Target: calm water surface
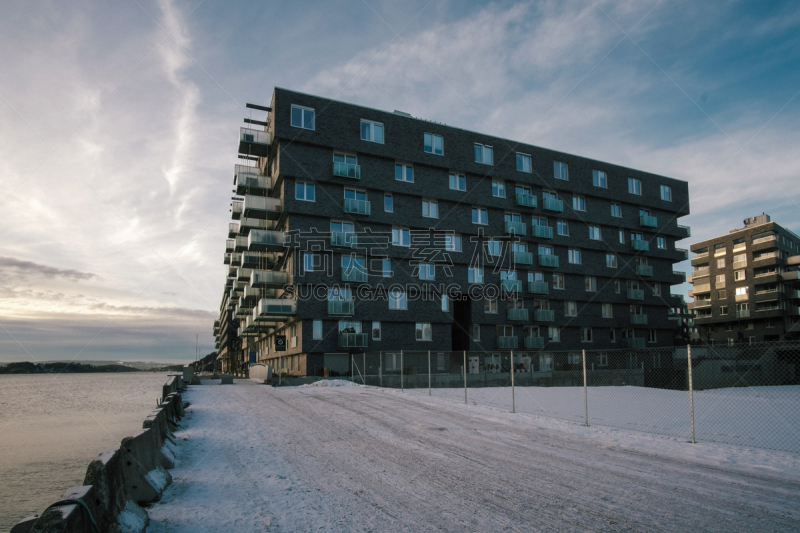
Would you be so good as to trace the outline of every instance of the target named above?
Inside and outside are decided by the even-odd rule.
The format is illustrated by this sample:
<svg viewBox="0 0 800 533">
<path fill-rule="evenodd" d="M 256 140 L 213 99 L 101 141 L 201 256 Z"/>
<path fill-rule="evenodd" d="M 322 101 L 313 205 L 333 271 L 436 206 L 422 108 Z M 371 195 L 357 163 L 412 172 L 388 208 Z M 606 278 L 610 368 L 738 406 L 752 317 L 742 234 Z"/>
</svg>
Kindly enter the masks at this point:
<svg viewBox="0 0 800 533">
<path fill-rule="evenodd" d="M 0 532 L 6 532 L 22 518 L 41 512 L 60 497 L 67 488 L 82 484 L 88 463 L 103 451 L 117 448 L 122 438 L 141 428 L 144 418 L 156 407 L 167 373 L 80 374 L 0 376 Z"/>
</svg>

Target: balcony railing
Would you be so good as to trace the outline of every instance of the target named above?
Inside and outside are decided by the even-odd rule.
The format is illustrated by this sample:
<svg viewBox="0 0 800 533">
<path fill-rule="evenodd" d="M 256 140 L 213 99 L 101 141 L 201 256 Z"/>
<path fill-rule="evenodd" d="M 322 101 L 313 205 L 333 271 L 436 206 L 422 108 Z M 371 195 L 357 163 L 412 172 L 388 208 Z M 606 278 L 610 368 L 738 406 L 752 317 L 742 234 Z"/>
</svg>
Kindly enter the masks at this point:
<svg viewBox="0 0 800 533">
<path fill-rule="evenodd" d="M 340 162 L 333 162 L 333 175 L 343 177 L 356 179 L 360 179 L 360 166 L 356 164 Z"/>
<path fill-rule="evenodd" d="M 297 300 L 292 300 L 269 298 L 263 298 L 258 303 L 255 313 L 260 317 L 276 316 L 293 315 L 297 313 Z"/>
<path fill-rule="evenodd" d="M 364 215 L 371 215 L 371 203 L 368 201 L 349 198 L 344 198 L 344 211 L 348 213 Z"/>
<path fill-rule="evenodd" d="M 351 268 L 349 269 L 345 268 L 342 272 L 342 280 L 346 282 L 355 282 L 362 283 L 368 281 L 368 272 L 355 268 Z"/>
<path fill-rule="evenodd" d="M 537 208 L 537 196 L 522 193 L 518 193 L 516 196 L 516 200 L 518 205 L 528 207 Z"/>
<path fill-rule="evenodd" d="M 678 277 L 682 279 L 681 283 L 688 281 L 687 280 L 686 274 L 685 272 L 677 271 L 672 271 L 673 275 Z"/>
<path fill-rule="evenodd" d="M 785 272 L 781 274 L 781 279 L 784 281 L 795 281 L 800 280 L 800 271 L 791 271 Z M 775 273 L 770 273 L 770 275 L 771 275 Z"/>
<path fill-rule="evenodd" d="M 235 238 L 235 237 L 239 232 L 240 225 L 237 223 L 232 223 L 234 222 L 230 223 L 229 224 L 229 228 L 228 237 L 231 238 Z"/>
<path fill-rule="evenodd" d="M 640 225 L 644 227 L 657 227 L 658 225 L 657 217 L 649 215 L 640 215 Z"/>
<path fill-rule="evenodd" d="M 272 188 L 272 178 L 261 175 L 260 170 L 256 167 L 251 167 L 243 165 L 235 165 L 234 180 L 237 194 L 244 195 L 249 192 L 256 192 L 256 190 L 266 192 Z"/>
<path fill-rule="evenodd" d="M 747 293 L 743 294 L 736 294 L 735 297 L 735 301 L 745 301 L 749 300 L 749 294 Z"/>
<path fill-rule="evenodd" d="M 679 225 L 678 224 L 678 229 L 683 231 L 685 233 L 685 237 L 687 238 L 691 236 L 691 228 L 687 226 Z"/>
<path fill-rule="evenodd" d="M 522 292 L 522 280 L 512 280 L 506 279 L 501 281 L 501 288 L 503 292 Z"/>
<path fill-rule="evenodd" d="M 535 294 L 549 294 L 549 283 L 542 281 L 532 281 L 528 283 L 528 292 Z"/>
<path fill-rule="evenodd" d="M 648 321 L 648 315 L 644 314 L 631 314 L 631 324 L 634 325 L 647 325 Z"/>
<path fill-rule="evenodd" d="M 631 241 L 631 249 L 639 251 L 649 251 L 649 242 L 645 240 L 637 239 Z"/>
<path fill-rule="evenodd" d="M 748 309 L 744 310 L 740 310 L 735 312 L 736 317 L 739 318 L 749 318 L 750 316 L 750 311 L 751 310 Z"/>
<path fill-rule="evenodd" d="M 343 232 L 331 232 L 331 246 L 353 247 L 357 247 L 357 237 L 355 233 Z"/>
<path fill-rule="evenodd" d="M 284 232 L 268 230 L 251 230 L 247 237 L 248 246 L 248 250 L 253 251 L 279 251 L 288 245 L 287 236 Z"/>
<path fill-rule="evenodd" d="M 513 256 L 514 262 L 519 264 L 526 265 L 533 265 L 533 254 L 530 252 L 513 251 Z"/>
<path fill-rule="evenodd" d="M 559 267 L 559 260 L 558 256 L 552 255 L 539 255 L 539 265 L 546 267 Z"/>
<path fill-rule="evenodd" d="M 736 269 L 741 269 L 746 267 L 747 266 L 747 262 L 748 261 L 745 260 L 741 261 L 734 261 L 733 264 L 733 268 Z"/>
<path fill-rule="evenodd" d="M 505 232 L 509 234 L 522 235 L 526 235 L 526 224 L 523 222 L 505 221 Z"/>
<path fill-rule="evenodd" d="M 711 288 L 711 287 L 710 283 L 704 283 L 706 284 L 695 285 L 692 290 L 693 294 L 697 294 L 706 292 L 710 292 Z"/>
<path fill-rule="evenodd" d="M 269 230 L 274 229 L 275 225 L 275 221 L 271 220 L 246 217 L 242 217 L 240 220 L 240 234 L 246 235 L 250 231 L 254 229 Z"/>
<path fill-rule="evenodd" d="M 792 306 L 788 308 L 788 314 L 791 316 L 800 316 L 800 307 L 796 306 Z"/>
<path fill-rule="evenodd" d="M 235 239 L 226 239 L 226 248 L 225 248 L 227 253 L 230 253 L 235 251 L 236 241 Z"/>
<path fill-rule="evenodd" d="M 688 260 L 689 258 L 689 252 L 687 249 L 677 248 L 675 249 L 676 253 L 677 253 L 681 255 L 681 260 Z"/>
<path fill-rule="evenodd" d="M 279 218 L 282 212 L 282 203 L 280 198 L 276 198 L 261 196 L 247 195 L 244 197 L 243 216 L 250 218 L 267 219 L 273 220 Z"/>
<path fill-rule="evenodd" d="M 638 301 L 644 300 L 644 290 L 638 289 L 628 289 L 627 292 L 627 299 L 632 300 L 640 300 Z"/>
<path fill-rule="evenodd" d="M 800 299 L 800 290 L 794 289 L 796 290 L 791 290 L 787 292 L 787 296 L 785 296 L 789 299 Z"/>
<path fill-rule="evenodd" d="M 510 308 L 507 311 L 508 320 L 521 321 L 528 321 L 529 317 L 529 310 L 526 309 Z"/>
<path fill-rule="evenodd" d="M 647 277 L 653 276 L 653 267 L 649 265 L 643 265 L 639 264 L 641 265 L 636 265 L 636 271 L 637 275 Z"/>
<path fill-rule="evenodd" d="M 338 340 L 338 346 L 342 348 L 364 348 L 368 346 L 368 333 L 339 333 Z"/>
<path fill-rule="evenodd" d="M 249 155 L 263 157 L 269 155 L 269 146 L 271 143 L 271 137 L 269 132 L 245 127 L 241 127 L 239 139 L 239 153 Z"/>
<path fill-rule="evenodd" d="M 556 212 L 563 212 L 564 209 L 562 200 L 560 200 L 549 198 L 543 198 L 543 209 Z"/>
<path fill-rule="evenodd" d="M 693 279 L 700 277 L 708 276 L 709 275 L 709 271 L 708 267 L 703 267 L 705 268 L 698 268 L 693 271 L 692 278 Z"/>
<path fill-rule="evenodd" d="M 284 271 L 262 270 L 253 270 L 249 279 L 249 283 L 251 287 L 281 287 L 289 283 L 289 273 Z"/>
<path fill-rule="evenodd" d="M 529 337 L 525 337 L 524 342 L 525 348 L 530 349 L 540 349 L 544 347 L 545 341 L 544 337 L 533 337 L 527 336 Z"/>
<path fill-rule="evenodd" d="M 238 281 L 245 281 L 245 282 L 249 281 L 252 273 L 252 269 L 242 267 L 238 267 L 237 272 L 237 276 L 236 276 Z"/>
<path fill-rule="evenodd" d="M 533 236 L 540 238 L 553 239 L 553 228 L 551 227 L 537 224 L 533 226 Z"/>
<path fill-rule="evenodd" d="M 754 245 L 762 243 L 769 242 L 777 241 L 777 236 L 775 235 L 770 235 L 753 240 L 752 243 Z"/>
<path fill-rule="evenodd" d="M 622 339 L 622 348 L 644 348 L 646 344 L 645 338 L 637 337 L 627 338 Z"/>
<path fill-rule="evenodd" d="M 243 202 L 240 200 L 234 200 L 231 204 L 231 208 L 232 218 L 236 220 L 241 218 L 243 207 Z"/>
<path fill-rule="evenodd" d="M 545 310 L 539 309 L 535 310 L 534 317 L 537 322 L 553 322 L 555 318 L 553 310 Z"/>
<path fill-rule="evenodd" d="M 518 346 L 518 338 L 514 336 L 497 336 L 497 349 L 516 349 Z"/>
<path fill-rule="evenodd" d="M 249 244 L 248 237 L 239 235 L 235 237 L 235 252 L 242 252 L 248 249 Z"/>
<path fill-rule="evenodd" d="M 340 301 L 342 300 L 328 300 L 328 314 L 339 315 L 354 315 L 354 301 L 350 300 Z"/>
</svg>

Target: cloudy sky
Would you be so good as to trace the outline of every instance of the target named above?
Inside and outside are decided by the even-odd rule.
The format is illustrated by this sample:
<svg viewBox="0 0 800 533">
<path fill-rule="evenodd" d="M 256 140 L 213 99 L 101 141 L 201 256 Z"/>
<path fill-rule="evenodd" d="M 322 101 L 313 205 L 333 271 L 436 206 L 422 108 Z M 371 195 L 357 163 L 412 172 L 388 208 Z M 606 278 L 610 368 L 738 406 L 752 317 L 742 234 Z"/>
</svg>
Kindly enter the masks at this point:
<svg viewBox="0 0 800 533">
<path fill-rule="evenodd" d="M 795 2 L 555 1 L 475 3 L 432 0 L 381 1 L 267 2 L 177 0 L 57 1 L 4 0 L 0 14 L 0 361 L 62 359 L 193 360 L 197 334 L 202 354 L 213 350 L 212 323 L 217 316 L 226 271 L 222 261 L 237 137 L 247 102 L 268 104 L 275 85 L 387 110 L 399 109 L 424 118 L 665 175 L 689 182 L 692 215 L 681 220 L 694 234 L 682 247 L 741 226 L 744 217 L 767 212 L 779 223 L 800 234 L 800 7 Z"/>
</svg>

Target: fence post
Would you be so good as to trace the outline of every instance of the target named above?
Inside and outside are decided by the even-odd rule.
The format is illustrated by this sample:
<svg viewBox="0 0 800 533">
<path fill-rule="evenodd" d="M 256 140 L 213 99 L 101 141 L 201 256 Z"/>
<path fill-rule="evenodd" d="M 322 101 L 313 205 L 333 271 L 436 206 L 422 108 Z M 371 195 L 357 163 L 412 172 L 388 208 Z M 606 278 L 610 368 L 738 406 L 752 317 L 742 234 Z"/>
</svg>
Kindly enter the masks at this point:
<svg viewBox="0 0 800 533">
<path fill-rule="evenodd" d="M 428 368 L 429 388 L 429 396 L 431 396 L 431 368 L 430 351 L 428 351 Z"/>
<path fill-rule="evenodd" d="M 380 357 L 379 364 L 379 382 L 381 388 L 382 386 L 382 366 L 383 360 L 382 355 L 382 351 L 379 351 L 379 359 Z"/>
<path fill-rule="evenodd" d="M 690 401 L 691 423 L 691 442 L 696 444 L 695 435 L 695 420 L 694 413 L 693 394 L 692 371 L 691 345 L 687 345 L 688 365 L 688 371 L 689 391 Z"/>
<path fill-rule="evenodd" d="M 464 388 L 465 402 L 465 406 L 468 402 L 467 401 L 467 377 L 466 356 L 466 351 L 463 351 L 463 361 L 464 383 Z"/>
<path fill-rule="evenodd" d="M 585 418 L 585 426 L 587 427 L 589 426 L 588 417 L 588 404 L 587 381 L 587 375 L 586 358 L 585 349 L 583 349 L 582 352 L 583 379 L 584 383 L 584 396 Z"/>
<path fill-rule="evenodd" d="M 513 349 L 510 353 L 510 359 L 511 381 L 512 403 L 512 413 L 515 413 L 515 399 L 514 376 L 514 368 Z"/>
<path fill-rule="evenodd" d="M 401 357 L 401 392 L 404 391 L 404 368 L 403 357 L 403 353 L 402 349 L 400 353 Z"/>
<path fill-rule="evenodd" d="M 354 354 L 350 354 L 351 360 L 351 381 L 354 382 L 355 382 L 354 375 Z"/>
<path fill-rule="evenodd" d="M 283 367 L 282 362 L 283 358 L 282 354 L 279 358 L 279 366 L 280 364 L 279 373 L 279 386 L 283 385 L 282 384 L 282 369 Z"/>
<path fill-rule="evenodd" d="M 362 378 L 362 383 L 365 387 L 366 367 L 366 354 L 365 352 L 361 355 L 363 355 L 363 359 Z"/>
</svg>

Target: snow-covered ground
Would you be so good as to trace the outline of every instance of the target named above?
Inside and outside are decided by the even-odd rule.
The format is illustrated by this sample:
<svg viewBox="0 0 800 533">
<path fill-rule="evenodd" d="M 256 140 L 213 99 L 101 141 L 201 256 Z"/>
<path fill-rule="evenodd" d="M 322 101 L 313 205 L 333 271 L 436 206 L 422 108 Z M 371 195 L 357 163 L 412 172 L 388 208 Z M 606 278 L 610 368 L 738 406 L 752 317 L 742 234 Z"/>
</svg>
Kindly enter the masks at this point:
<svg viewBox="0 0 800 533">
<path fill-rule="evenodd" d="M 192 403 L 179 431 L 173 484 L 150 510 L 150 531 L 493 531 L 578 530 L 725 531 L 796 531 L 800 518 L 800 455 L 706 442 L 690 445 L 685 438 L 653 435 L 609 427 L 583 427 L 574 422 L 472 404 L 425 393 L 357 386 L 273 388 L 239 380 L 231 387 L 207 383 L 192 387 L 184 397 Z"/>
</svg>

